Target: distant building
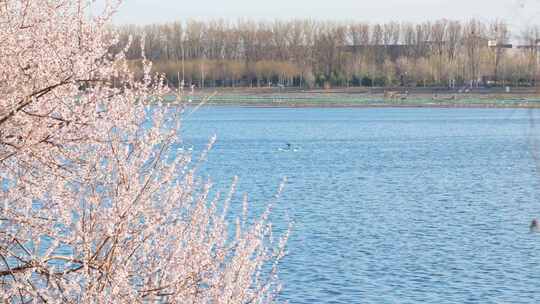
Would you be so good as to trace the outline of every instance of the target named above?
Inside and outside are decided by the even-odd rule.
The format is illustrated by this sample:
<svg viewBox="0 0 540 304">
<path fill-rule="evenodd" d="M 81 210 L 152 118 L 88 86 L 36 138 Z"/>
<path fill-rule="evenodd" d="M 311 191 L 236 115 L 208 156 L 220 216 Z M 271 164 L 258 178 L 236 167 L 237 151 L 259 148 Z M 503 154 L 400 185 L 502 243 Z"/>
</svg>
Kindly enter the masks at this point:
<svg viewBox="0 0 540 304">
<path fill-rule="evenodd" d="M 405 56 L 409 56 L 413 54 L 420 57 L 428 55 L 430 48 L 430 43 L 423 43 L 425 44 L 413 45 L 398 44 L 378 45 L 346 45 L 341 47 L 341 50 L 347 52 L 355 54 L 375 53 L 378 54 L 383 53 L 387 55 L 393 61 L 397 60 L 400 57 Z"/>
<path fill-rule="evenodd" d="M 500 43 L 496 40 L 489 40 L 488 43 L 488 47 L 493 48 L 509 48 L 509 49 L 513 48 L 513 45 L 511 44 Z"/>
<path fill-rule="evenodd" d="M 519 49 L 540 49 L 540 39 L 536 39 L 534 44 L 528 45 L 520 45 L 516 47 Z"/>
</svg>

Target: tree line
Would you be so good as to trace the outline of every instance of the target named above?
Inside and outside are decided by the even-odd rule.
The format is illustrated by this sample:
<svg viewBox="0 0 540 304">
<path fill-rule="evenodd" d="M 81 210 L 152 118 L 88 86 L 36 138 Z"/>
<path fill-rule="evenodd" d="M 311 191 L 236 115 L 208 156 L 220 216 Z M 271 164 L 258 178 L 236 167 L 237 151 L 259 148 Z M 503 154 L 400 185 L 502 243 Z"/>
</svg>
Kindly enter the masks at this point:
<svg viewBox="0 0 540 304">
<path fill-rule="evenodd" d="M 514 34 L 505 22 L 500 20 L 488 21 L 470 20 L 465 22 L 449 20 L 419 23 L 406 23 L 390 22 L 382 24 L 304 20 L 276 21 L 228 20 L 191 21 L 145 25 L 124 25 L 119 27 L 121 45 L 133 41 L 126 55 L 136 64 L 144 51 L 145 56 L 154 62 L 154 70 L 165 74 L 171 85 L 194 83 L 200 87 L 273 86 L 321 87 L 370 86 L 476 86 L 482 84 L 498 85 L 531 86 L 535 85 L 538 72 L 538 44 L 540 37 L 540 26 L 530 26 Z M 512 49 L 501 47 L 513 42 L 521 45 Z"/>
</svg>

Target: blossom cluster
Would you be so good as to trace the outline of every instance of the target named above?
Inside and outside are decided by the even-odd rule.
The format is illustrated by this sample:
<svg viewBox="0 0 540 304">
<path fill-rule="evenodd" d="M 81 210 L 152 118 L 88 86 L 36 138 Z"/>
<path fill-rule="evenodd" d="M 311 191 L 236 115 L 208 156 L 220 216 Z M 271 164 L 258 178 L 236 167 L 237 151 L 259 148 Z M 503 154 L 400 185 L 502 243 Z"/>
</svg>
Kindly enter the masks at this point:
<svg viewBox="0 0 540 304">
<path fill-rule="evenodd" d="M 167 87 L 162 76 L 153 74 L 151 63 L 143 59 L 144 77 L 138 78 L 130 69 L 124 51 L 111 53 L 118 45 L 118 35 L 111 29 L 110 21 L 120 2 L 107 1 L 102 12 L 97 14 L 93 2 L 82 0 L 2 0 L 0 6 L 0 299 L 7 303 L 45 302 L 50 303 L 273 303 L 281 289 L 276 268 L 283 256 L 288 233 L 275 240 L 268 218 L 271 206 L 258 218 L 249 220 L 243 215 L 230 224 L 227 211 L 234 192 L 234 183 L 229 196 L 211 195 L 211 184 L 197 176 L 198 163 L 188 151 L 177 148 L 183 145 L 180 130 L 184 108 L 179 94 L 173 106 L 164 101 L 175 92 Z"/>
</svg>

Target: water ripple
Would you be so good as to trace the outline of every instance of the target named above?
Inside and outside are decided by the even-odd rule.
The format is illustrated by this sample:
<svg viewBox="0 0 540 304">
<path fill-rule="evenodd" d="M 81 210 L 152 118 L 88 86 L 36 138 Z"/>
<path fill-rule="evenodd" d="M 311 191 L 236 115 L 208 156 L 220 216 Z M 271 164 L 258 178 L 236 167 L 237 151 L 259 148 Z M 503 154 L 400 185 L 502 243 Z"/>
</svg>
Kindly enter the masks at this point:
<svg viewBox="0 0 540 304">
<path fill-rule="evenodd" d="M 256 208 L 265 204 L 272 196 L 282 176 L 289 176 L 288 184 L 276 212 L 286 212 L 296 223 L 289 245 L 289 254 L 283 262 L 281 275 L 285 287 L 282 297 L 292 303 L 533 303 L 540 301 L 540 235 L 528 233 L 528 222 L 534 217 L 540 217 L 538 194 L 539 179 L 528 143 L 529 118 L 525 111 L 493 109 L 276 109 L 208 108 L 194 114 L 188 124 L 186 141 L 201 149 L 210 135 L 217 134 L 218 142 L 205 168 L 223 189 L 234 174 L 240 176 L 240 191 L 249 192 Z M 285 226 L 285 216 L 274 218 L 277 226 Z M 286 143 L 291 143 L 298 151 L 282 151 Z"/>
</svg>

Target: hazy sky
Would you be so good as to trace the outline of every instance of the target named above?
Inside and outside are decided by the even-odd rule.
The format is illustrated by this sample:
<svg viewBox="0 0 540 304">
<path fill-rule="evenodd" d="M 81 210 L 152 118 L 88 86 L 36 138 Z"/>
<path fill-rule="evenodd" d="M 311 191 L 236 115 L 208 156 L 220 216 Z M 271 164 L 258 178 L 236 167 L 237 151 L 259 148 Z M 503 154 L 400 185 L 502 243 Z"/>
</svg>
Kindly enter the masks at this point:
<svg viewBox="0 0 540 304">
<path fill-rule="evenodd" d="M 324 0 L 216 0 L 126 0 L 116 20 L 117 23 L 135 23 L 139 24 L 171 21 L 175 20 L 224 18 L 229 19 L 245 18 L 258 19 L 262 18 L 266 19 L 309 18 L 331 20 L 354 20 L 374 22 L 395 21 L 421 21 L 445 18 L 460 20 L 474 18 L 485 20 L 500 18 L 515 26 L 540 20 L 540 0 Z"/>
</svg>

